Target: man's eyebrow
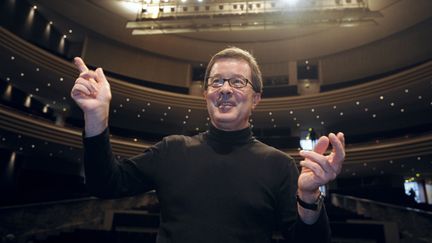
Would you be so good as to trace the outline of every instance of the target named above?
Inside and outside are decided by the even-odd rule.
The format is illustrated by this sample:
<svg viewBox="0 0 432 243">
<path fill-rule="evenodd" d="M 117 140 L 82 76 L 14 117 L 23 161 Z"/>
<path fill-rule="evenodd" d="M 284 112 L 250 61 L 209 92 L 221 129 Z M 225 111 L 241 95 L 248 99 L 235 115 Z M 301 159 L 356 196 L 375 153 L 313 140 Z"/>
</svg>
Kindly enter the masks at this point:
<svg viewBox="0 0 432 243">
<path fill-rule="evenodd" d="M 242 78 L 247 79 L 247 78 L 240 74 L 233 74 L 235 75 L 231 75 L 225 78 Z M 215 74 L 210 76 L 211 77 L 221 78 L 224 76 L 220 74 Z"/>
</svg>

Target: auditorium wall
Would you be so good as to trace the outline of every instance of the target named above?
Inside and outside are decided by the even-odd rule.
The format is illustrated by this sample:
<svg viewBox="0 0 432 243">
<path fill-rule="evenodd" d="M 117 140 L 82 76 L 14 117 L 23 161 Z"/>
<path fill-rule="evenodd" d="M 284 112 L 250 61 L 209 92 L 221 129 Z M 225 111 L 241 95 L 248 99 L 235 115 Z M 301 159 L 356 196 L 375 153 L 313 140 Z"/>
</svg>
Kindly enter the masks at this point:
<svg viewBox="0 0 432 243">
<path fill-rule="evenodd" d="M 87 63 L 93 66 L 101 67 L 112 72 L 134 78 L 176 86 L 183 87 L 189 87 L 191 76 L 191 68 L 189 63 L 184 61 L 171 59 L 166 58 L 118 43 L 101 37 L 96 35 L 88 35 L 84 44 L 82 55 Z"/>
<path fill-rule="evenodd" d="M 303 60 L 310 59 L 320 60 L 321 65 L 321 83 L 324 85 L 365 78 L 402 68 L 427 60 L 432 59 L 432 33 L 430 29 L 432 19 L 430 19 L 380 40 L 352 49 L 322 57 L 304 57 Z M 84 44 L 83 55 L 88 63 L 97 66 L 101 66 L 113 72 L 139 79 L 182 87 L 189 87 L 191 80 L 191 65 L 188 61 L 169 58 L 141 50 L 95 35 L 88 35 Z M 289 75 L 289 56 L 286 62 L 272 63 L 261 63 L 263 75 L 269 77 L 274 76 Z"/>
</svg>

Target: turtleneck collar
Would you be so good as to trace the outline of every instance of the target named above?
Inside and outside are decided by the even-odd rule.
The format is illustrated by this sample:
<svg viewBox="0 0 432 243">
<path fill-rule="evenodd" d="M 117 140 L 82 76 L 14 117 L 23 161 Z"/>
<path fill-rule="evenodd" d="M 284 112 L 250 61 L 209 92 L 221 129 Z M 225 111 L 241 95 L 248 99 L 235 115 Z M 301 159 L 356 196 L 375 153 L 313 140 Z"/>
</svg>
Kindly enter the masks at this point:
<svg viewBox="0 0 432 243">
<path fill-rule="evenodd" d="M 245 144 L 253 140 L 254 139 L 252 131 L 250 127 L 245 128 L 241 130 L 231 131 L 227 131 L 221 130 L 215 127 L 211 124 L 209 128 L 209 131 L 207 132 L 209 140 L 211 140 L 220 144 L 221 145 L 225 144 L 226 145 L 240 145 Z"/>
</svg>

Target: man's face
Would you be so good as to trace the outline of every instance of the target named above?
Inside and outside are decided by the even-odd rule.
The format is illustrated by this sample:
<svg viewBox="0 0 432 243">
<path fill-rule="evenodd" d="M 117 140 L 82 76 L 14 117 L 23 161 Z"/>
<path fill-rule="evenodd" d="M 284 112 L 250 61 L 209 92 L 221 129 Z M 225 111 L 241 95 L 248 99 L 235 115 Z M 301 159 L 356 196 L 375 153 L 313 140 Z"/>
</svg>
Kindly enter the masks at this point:
<svg viewBox="0 0 432 243">
<path fill-rule="evenodd" d="M 252 111 L 260 101 L 260 93 L 256 93 L 249 82 L 246 87 L 240 88 L 234 88 L 230 86 L 228 82 L 225 82 L 222 87 L 215 88 L 209 85 L 204 94 L 207 103 L 207 107 L 212 124 L 219 129 L 229 131 L 240 130 L 249 126 L 249 117 Z M 251 80 L 251 69 L 249 65 L 246 61 L 240 59 L 224 58 L 215 62 L 210 72 L 210 77 L 218 77 L 226 79 L 235 77 L 244 78 Z"/>
</svg>

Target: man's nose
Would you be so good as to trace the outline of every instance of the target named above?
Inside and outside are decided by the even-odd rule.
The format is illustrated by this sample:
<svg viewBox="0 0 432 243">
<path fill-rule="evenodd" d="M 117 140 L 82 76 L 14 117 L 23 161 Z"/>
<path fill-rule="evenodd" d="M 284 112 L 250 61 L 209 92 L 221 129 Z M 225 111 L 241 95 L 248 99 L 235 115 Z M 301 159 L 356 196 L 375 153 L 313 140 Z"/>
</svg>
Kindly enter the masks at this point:
<svg viewBox="0 0 432 243">
<path fill-rule="evenodd" d="M 224 94 L 231 94 L 232 92 L 232 88 L 229 83 L 227 79 L 220 88 L 220 92 Z"/>
</svg>

